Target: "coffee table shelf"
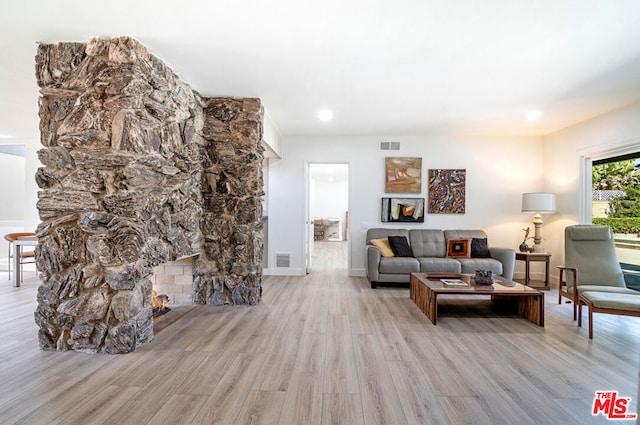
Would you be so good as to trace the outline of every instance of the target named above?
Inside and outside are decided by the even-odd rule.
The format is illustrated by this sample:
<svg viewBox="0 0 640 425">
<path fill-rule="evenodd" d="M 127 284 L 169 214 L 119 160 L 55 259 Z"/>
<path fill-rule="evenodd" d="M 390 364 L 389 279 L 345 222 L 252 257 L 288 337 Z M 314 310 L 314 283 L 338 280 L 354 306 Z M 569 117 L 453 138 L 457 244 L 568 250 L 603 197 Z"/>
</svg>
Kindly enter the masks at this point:
<svg viewBox="0 0 640 425">
<path fill-rule="evenodd" d="M 476 285 L 472 279 L 472 275 L 460 274 L 457 278 L 466 281 L 469 286 L 447 286 L 437 276 L 430 276 L 426 273 L 412 273 L 410 280 L 410 297 L 414 302 L 427 316 L 435 326 L 437 322 L 437 304 L 439 295 L 490 296 L 491 300 L 516 304 L 518 315 L 540 326 L 544 326 L 544 293 L 538 290 L 504 278 L 498 277 L 497 282 L 491 285 Z"/>
</svg>

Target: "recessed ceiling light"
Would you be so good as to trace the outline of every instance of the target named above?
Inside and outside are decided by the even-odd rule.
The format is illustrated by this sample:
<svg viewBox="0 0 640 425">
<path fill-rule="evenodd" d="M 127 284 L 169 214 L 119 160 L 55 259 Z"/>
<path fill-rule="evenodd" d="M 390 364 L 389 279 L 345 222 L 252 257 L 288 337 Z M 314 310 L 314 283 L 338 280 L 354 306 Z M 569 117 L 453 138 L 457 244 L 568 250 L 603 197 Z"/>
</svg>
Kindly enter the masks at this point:
<svg viewBox="0 0 640 425">
<path fill-rule="evenodd" d="M 542 114 L 542 112 L 538 110 L 530 110 L 525 113 L 525 119 L 528 121 L 535 121 L 541 118 Z"/>
<path fill-rule="evenodd" d="M 11 136 L 6 134 L 0 133 L 0 139 L 9 139 L 13 137 Z"/>
<path fill-rule="evenodd" d="M 320 121 L 325 122 L 330 121 L 333 117 L 333 113 L 331 110 L 327 109 L 324 109 L 319 111 L 317 116 Z"/>
</svg>

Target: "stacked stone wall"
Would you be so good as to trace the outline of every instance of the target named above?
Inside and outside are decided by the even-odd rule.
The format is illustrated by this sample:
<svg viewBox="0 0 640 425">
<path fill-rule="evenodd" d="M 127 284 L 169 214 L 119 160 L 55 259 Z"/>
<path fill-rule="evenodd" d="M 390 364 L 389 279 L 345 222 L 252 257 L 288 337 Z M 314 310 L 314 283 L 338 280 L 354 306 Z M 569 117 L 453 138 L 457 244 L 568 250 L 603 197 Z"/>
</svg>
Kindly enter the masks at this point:
<svg viewBox="0 0 640 425">
<path fill-rule="evenodd" d="M 38 290 L 38 307 L 35 314 L 41 348 L 114 353 L 129 352 L 153 338 L 150 275 L 156 265 L 204 252 L 194 267 L 194 298 L 197 303 L 256 303 L 260 300 L 261 250 L 259 199 L 263 171 L 243 182 L 244 177 L 233 173 L 253 173 L 253 162 L 263 155 L 260 147 L 262 110 L 258 99 L 203 99 L 136 40 L 124 37 L 106 40 L 97 38 L 87 43 L 39 44 L 36 60 L 36 76 L 41 89 L 40 114 L 41 143 L 46 147 L 38 153 L 43 166 L 35 176 L 40 189 L 37 206 L 42 221 L 37 230 L 39 241 L 35 258 L 42 282 Z M 249 182 L 249 189 L 240 184 Z"/>
<path fill-rule="evenodd" d="M 259 99 L 205 98 L 203 134 L 208 143 L 204 154 L 203 193 L 204 201 L 201 227 L 204 238 L 204 249 L 194 266 L 194 302 L 202 304 L 255 304 L 261 299 L 262 257 L 262 206 L 259 198 L 263 195 L 262 164 L 263 157 L 262 136 L 263 111 Z"/>
</svg>

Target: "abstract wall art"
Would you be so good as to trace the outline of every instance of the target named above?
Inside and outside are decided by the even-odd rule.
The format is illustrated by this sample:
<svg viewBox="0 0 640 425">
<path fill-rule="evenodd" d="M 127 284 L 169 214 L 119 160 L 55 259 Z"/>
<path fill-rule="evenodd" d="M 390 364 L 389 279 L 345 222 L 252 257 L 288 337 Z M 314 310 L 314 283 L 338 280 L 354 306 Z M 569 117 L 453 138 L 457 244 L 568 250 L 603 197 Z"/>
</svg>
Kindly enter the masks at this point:
<svg viewBox="0 0 640 425">
<path fill-rule="evenodd" d="M 466 170 L 462 169 L 428 169 L 428 213 L 433 214 L 465 214 L 465 208 Z"/>
<path fill-rule="evenodd" d="M 381 221 L 384 222 L 411 222 L 420 223 L 424 222 L 424 198 L 382 198 Z"/>
<path fill-rule="evenodd" d="M 385 158 L 386 168 L 386 176 L 385 193 L 421 193 L 421 182 L 422 158 L 392 157 Z"/>
</svg>

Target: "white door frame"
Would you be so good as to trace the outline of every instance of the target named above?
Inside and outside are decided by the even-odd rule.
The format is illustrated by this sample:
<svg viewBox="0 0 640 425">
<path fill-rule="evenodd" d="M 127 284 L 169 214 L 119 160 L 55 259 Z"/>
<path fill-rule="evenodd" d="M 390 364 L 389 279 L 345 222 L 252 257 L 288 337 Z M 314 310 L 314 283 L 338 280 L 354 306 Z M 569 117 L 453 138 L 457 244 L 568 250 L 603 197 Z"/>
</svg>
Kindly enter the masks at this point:
<svg viewBox="0 0 640 425">
<path fill-rule="evenodd" d="M 312 268 L 313 246 L 313 223 L 311 215 L 311 192 L 310 187 L 311 183 L 310 174 L 310 167 L 311 163 L 305 160 L 304 165 L 304 213 L 303 224 L 304 222 L 303 239 L 304 267 L 305 273 L 309 274 Z"/>
</svg>

